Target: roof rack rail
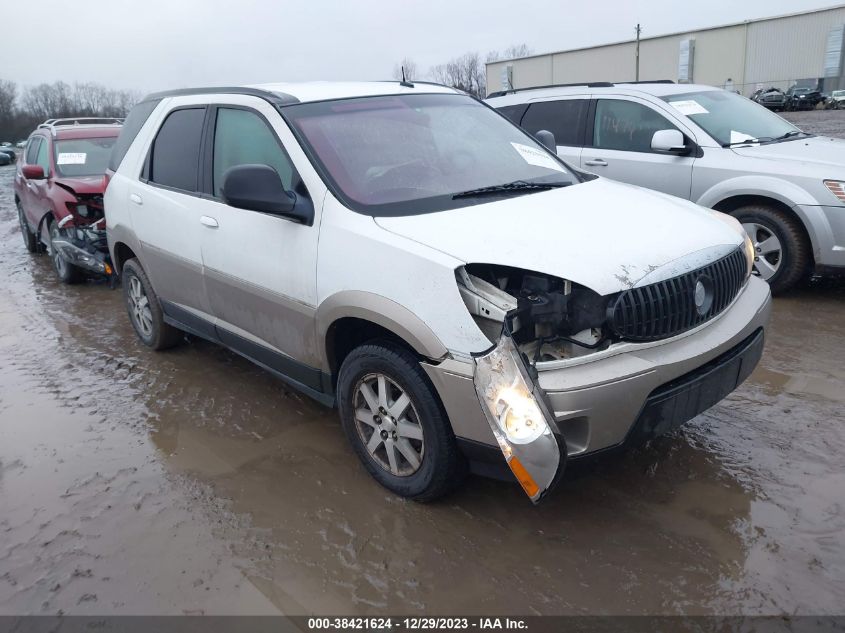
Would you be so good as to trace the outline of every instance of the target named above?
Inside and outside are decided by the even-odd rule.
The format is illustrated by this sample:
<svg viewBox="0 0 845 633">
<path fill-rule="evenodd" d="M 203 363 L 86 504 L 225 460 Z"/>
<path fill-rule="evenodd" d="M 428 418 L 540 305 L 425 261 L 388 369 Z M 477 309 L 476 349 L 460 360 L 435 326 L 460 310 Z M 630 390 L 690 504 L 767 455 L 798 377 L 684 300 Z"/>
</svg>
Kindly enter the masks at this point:
<svg viewBox="0 0 845 633">
<path fill-rule="evenodd" d="M 38 125 L 38 128 L 48 128 L 53 129 L 57 127 L 89 125 L 123 125 L 124 118 L 114 117 L 76 117 L 74 118 L 65 118 L 49 119 Z"/>
<path fill-rule="evenodd" d="M 582 82 L 558 84 L 553 84 L 520 88 L 513 88 L 506 90 L 496 91 L 487 95 L 487 98 L 497 97 L 520 92 L 552 88 L 575 87 L 600 88 L 613 87 L 618 84 L 660 84 L 675 83 L 673 80 L 667 79 L 662 80 L 640 81 L 608 82 Z"/>
<path fill-rule="evenodd" d="M 552 84 L 522 88 L 513 88 L 506 90 L 498 91 L 488 94 L 487 98 L 502 96 L 509 94 L 514 94 L 519 92 L 542 89 L 568 87 L 587 87 L 591 88 L 600 87 L 613 87 L 614 84 L 609 82 L 575 82 L 577 83 L 556 84 Z"/>
<path fill-rule="evenodd" d="M 670 79 L 661 79 L 657 80 L 639 80 L 635 81 L 615 82 L 622 84 L 675 84 L 676 82 Z"/>
</svg>

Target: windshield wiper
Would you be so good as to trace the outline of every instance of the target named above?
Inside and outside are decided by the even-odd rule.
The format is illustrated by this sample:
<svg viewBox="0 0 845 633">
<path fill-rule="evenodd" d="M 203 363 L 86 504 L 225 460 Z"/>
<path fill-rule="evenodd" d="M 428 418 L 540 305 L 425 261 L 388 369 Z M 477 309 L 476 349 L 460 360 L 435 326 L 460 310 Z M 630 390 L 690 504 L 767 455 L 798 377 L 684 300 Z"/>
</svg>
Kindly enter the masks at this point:
<svg viewBox="0 0 845 633">
<path fill-rule="evenodd" d="M 803 134 L 808 136 L 812 136 L 810 134 L 803 131 L 797 130 L 786 132 L 786 133 L 780 136 L 773 138 L 772 141 L 775 142 L 788 139 L 789 138 Z"/>
<path fill-rule="evenodd" d="M 804 134 L 808 136 L 812 136 L 810 134 L 799 130 L 794 130 L 785 133 L 785 134 L 775 137 L 770 137 L 748 138 L 743 140 L 726 143 L 721 146 L 726 147 L 731 147 L 737 145 L 769 143 L 781 141 L 799 135 Z"/>
<path fill-rule="evenodd" d="M 489 194 L 506 193 L 512 192 L 516 193 L 543 190 L 564 187 L 573 183 L 569 182 L 531 182 L 520 180 L 508 183 L 484 187 L 460 192 L 453 195 L 451 199 L 456 199 L 480 196 Z"/>
</svg>

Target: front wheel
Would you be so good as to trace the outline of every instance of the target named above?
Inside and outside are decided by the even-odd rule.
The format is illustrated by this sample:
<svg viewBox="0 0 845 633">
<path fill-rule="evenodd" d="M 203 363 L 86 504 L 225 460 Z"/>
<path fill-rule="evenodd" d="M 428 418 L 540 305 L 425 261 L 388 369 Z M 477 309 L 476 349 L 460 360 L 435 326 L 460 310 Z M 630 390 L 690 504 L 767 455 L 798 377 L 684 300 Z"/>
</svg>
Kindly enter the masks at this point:
<svg viewBox="0 0 845 633">
<path fill-rule="evenodd" d="M 31 253 L 35 252 L 37 247 L 36 235 L 30 230 L 20 201 L 16 199 L 16 204 L 21 232 L 24 244 L 27 251 Z"/>
<path fill-rule="evenodd" d="M 348 439 L 367 470 L 381 485 L 398 495 L 420 501 L 429 501 L 447 494 L 461 483 L 466 472 L 465 461 L 457 446 L 450 424 L 432 384 L 414 356 L 403 348 L 388 342 L 375 342 L 355 348 L 343 362 L 338 379 L 338 398 L 341 422 Z"/>
<path fill-rule="evenodd" d="M 781 210 L 759 205 L 752 205 L 735 210 L 732 214 L 742 225 L 752 242 L 755 250 L 754 273 L 769 283 L 772 293 L 779 294 L 791 289 L 805 277 L 810 264 L 810 246 L 799 221 Z"/>
<path fill-rule="evenodd" d="M 177 345 L 183 339 L 183 334 L 178 330 L 165 322 L 163 312 L 156 294 L 146 274 L 137 259 L 133 258 L 124 263 L 122 274 L 123 293 L 127 310 L 132 326 L 140 340 L 149 347 L 156 350 L 163 350 Z"/>
</svg>

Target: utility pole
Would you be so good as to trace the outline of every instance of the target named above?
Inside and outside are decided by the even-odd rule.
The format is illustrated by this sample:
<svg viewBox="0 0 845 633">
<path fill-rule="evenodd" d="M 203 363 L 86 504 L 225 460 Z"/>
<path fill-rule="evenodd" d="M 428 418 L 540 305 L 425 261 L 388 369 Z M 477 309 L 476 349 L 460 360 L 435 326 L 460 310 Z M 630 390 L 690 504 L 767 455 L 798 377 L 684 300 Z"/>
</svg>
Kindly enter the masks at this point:
<svg viewBox="0 0 845 633">
<path fill-rule="evenodd" d="M 640 43 L 641 25 L 638 23 L 636 26 L 636 48 L 635 71 L 635 80 L 639 81 L 640 55 Z"/>
</svg>

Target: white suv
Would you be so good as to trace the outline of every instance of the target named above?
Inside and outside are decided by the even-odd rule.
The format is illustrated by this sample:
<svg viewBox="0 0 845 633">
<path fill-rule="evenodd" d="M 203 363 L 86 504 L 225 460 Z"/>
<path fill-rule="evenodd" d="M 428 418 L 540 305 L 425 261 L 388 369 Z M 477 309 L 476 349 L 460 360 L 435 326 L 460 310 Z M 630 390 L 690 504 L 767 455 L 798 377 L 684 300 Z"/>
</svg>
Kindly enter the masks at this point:
<svg viewBox="0 0 845 633">
<path fill-rule="evenodd" d="M 752 277 L 750 244 L 737 221 L 677 199 L 601 179 L 572 169 L 493 109 L 462 93 L 438 85 L 380 82 L 353 84 L 308 83 L 177 91 L 149 96 L 132 111 L 115 148 L 105 200 L 110 250 L 122 279 L 129 318 L 141 341 L 156 350 L 177 344 L 186 332 L 217 342 L 250 359 L 327 405 L 338 405 L 344 431 L 368 471 L 389 490 L 419 500 L 433 499 L 458 484 L 467 469 L 516 478 L 533 501 L 538 501 L 560 477 L 565 461 L 660 434 L 717 402 L 749 374 L 759 359 L 770 302 L 768 285 Z"/>
<path fill-rule="evenodd" d="M 596 83 L 573 86 L 554 86 L 496 93 L 487 102 L 532 134 L 544 129 L 553 135 L 558 155 L 571 164 L 620 181 L 657 190 L 733 215 L 743 224 L 755 247 L 755 272 L 769 283 L 776 294 L 792 287 L 810 273 L 845 273 L 845 141 L 807 134 L 759 104 L 732 92 L 704 85 L 677 85 L 669 81 L 637 84 Z"/>
</svg>

